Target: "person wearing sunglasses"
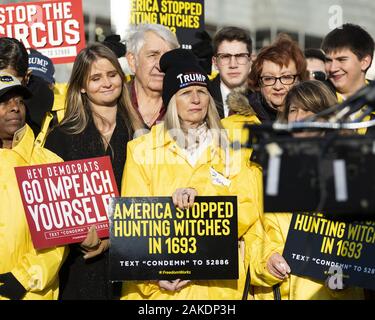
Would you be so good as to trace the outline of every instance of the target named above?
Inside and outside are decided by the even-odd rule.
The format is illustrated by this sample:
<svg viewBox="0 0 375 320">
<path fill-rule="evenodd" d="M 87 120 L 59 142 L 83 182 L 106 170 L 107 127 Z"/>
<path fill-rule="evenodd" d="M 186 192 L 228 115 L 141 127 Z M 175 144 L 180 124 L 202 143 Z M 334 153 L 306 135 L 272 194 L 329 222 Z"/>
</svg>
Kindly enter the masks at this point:
<svg viewBox="0 0 375 320">
<path fill-rule="evenodd" d="M 285 98 L 289 90 L 297 83 L 308 79 L 308 73 L 306 69 L 306 61 L 303 53 L 296 43 L 287 34 L 279 34 L 274 43 L 261 49 L 253 64 L 249 77 L 249 86 L 253 91 L 248 97 L 250 104 L 260 121 L 272 121 L 276 120 L 278 114 L 283 111 L 285 103 Z"/>
</svg>

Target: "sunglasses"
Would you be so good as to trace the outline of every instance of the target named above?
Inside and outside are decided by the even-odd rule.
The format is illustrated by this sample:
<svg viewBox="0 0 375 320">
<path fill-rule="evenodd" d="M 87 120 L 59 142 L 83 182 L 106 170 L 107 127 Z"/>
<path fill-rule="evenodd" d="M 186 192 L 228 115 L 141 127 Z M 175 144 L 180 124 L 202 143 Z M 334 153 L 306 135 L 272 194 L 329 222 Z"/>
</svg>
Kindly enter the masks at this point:
<svg viewBox="0 0 375 320">
<path fill-rule="evenodd" d="M 327 76 L 325 72 L 319 71 L 310 71 L 311 76 L 316 80 L 323 81 L 327 80 Z"/>
</svg>

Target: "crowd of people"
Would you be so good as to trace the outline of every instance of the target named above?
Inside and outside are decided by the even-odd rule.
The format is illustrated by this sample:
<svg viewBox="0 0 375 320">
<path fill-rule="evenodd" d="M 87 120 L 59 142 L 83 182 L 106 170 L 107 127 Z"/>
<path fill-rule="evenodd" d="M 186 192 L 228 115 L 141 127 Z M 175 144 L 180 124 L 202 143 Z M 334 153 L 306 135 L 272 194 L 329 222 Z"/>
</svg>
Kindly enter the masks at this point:
<svg viewBox="0 0 375 320">
<path fill-rule="evenodd" d="M 365 289 L 352 287 L 333 290 L 325 282 L 308 277 L 295 275 L 282 254 L 293 213 L 263 213 L 262 167 L 250 160 L 252 150 L 244 147 L 238 150 L 230 147 L 238 139 L 243 142 L 247 139 L 247 131 L 243 129 L 244 124 L 258 124 L 269 121 L 293 122 L 302 120 L 347 99 L 369 83 L 365 75 L 371 64 L 374 51 L 374 40 L 361 26 L 347 23 L 326 35 L 320 48 L 312 48 L 304 51 L 287 34 L 279 34 L 275 41 L 255 54 L 249 31 L 238 27 L 223 27 L 211 39 L 205 35 L 202 41 L 211 48 L 206 57 L 198 56 L 196 52 L 180 48 L 175 34 L 160 24 L 141 24 L 131 29 L 125 46 L 116 35 L 109 37 L 102 43 L 90 44 L 77 55 L 69 81 L 64 88 L 55 83 L 53 61 L 35 50 L 28 53 L 21 42 L 12 38 L 0 37 L 0 207 L 0 299 L 105 299 L 260 299 L 365 299 Z M 168 280 L 111 282 L 109 276 L 109 238 L 99 239 L 95 228 L 91 228 L 85 240 L 80 243 L 40 250 L 33 247 L 13 167 L 91 158 L 106 155 L 110 157 L 118 189 L 123 197 L 170 196 L 178 209 L 192 207 L 196 196 L 238 196 L 238 280 Z M 131 77 L 123 72 L 119 59 L 125 57 L 132 73 Z M 325 134 L 321 132 L 298 132 L 296 138 Z M 210 74 L 211 64 L 217 72 Z"/>
</svg>

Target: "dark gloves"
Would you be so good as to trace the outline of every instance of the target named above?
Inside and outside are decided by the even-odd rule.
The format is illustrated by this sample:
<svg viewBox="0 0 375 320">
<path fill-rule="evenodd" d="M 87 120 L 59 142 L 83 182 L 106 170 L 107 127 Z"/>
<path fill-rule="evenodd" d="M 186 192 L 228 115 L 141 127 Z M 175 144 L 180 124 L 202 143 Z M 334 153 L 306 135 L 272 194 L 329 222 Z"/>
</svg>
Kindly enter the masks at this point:
<svg viewBox="0 0 375 320">
<path fill-rule="evenodd" d="M 192 52 L 195 54 L 199 61 L 199 64 L 203 67 L 205 71 L 209 74 L 211 73 L 212 61 L 213 51 L 212 40 L 209 34 L 205 31 L 197 31 L 195 35 L 195 38 L 199 40 L 198 41 L 192 45 Z"/>
<path fill-rule="evenodd" d="M 21 284 L 14 276 L 12 273 L 8 272 L 9 273 L 0 274 L 0 296 L 3 296 L 8 298 L 12 300 L 20 300 L 25 295 L 26 291 L 26 290 Z"/>
</svg>

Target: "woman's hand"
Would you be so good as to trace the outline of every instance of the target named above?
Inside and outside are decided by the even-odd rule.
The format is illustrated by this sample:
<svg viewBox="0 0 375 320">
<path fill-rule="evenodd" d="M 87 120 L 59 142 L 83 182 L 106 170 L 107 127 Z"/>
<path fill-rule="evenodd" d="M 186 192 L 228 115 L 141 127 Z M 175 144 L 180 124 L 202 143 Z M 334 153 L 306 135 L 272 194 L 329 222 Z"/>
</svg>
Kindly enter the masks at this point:
<svg viewBox="0 0 375 320">
<path fill-rule="evenodd" d="M 194 203 L 195 198 L 198 194 L 196 190 L 192 188 L 178 188 L 172 195 L 173 202 L 175 206 L 181 209 L 185 209 L 191 207 Z"/>
<path fill-rule="evenodd" d="M 190 280 L 182 280 L 178 279 L 176 280 L 171 281 L 167 280 L 162 280 L 158 281 L 158 284 L 161 290 L 165 290 L 175 292 L 173 291 L 178 291 L 180 290 L 190 282 Z"/>
<path fill-rule="evenodd" d="M 289 266 L 283 256 L 282 256 L 278 253 L 273 253 L 267 262 L 267 269 L 272 275 L 281 280 L 283 280 L 288 277 L 288 276 L 291 271 L 290 267 Z"/>
<path fill-rule="evenodd" d="M 81 244 L 81 250 L 84 254 L 83 258 L 85 259 L 89 259 L 97 256 L 101 254 L 106 251 L 110 247 L 110 243 L 109 239 L 105 239 L 101 240 L 98 236 L 95 226 L 91 226 L 87 235 L 85 239 Z"/>
</svg>

